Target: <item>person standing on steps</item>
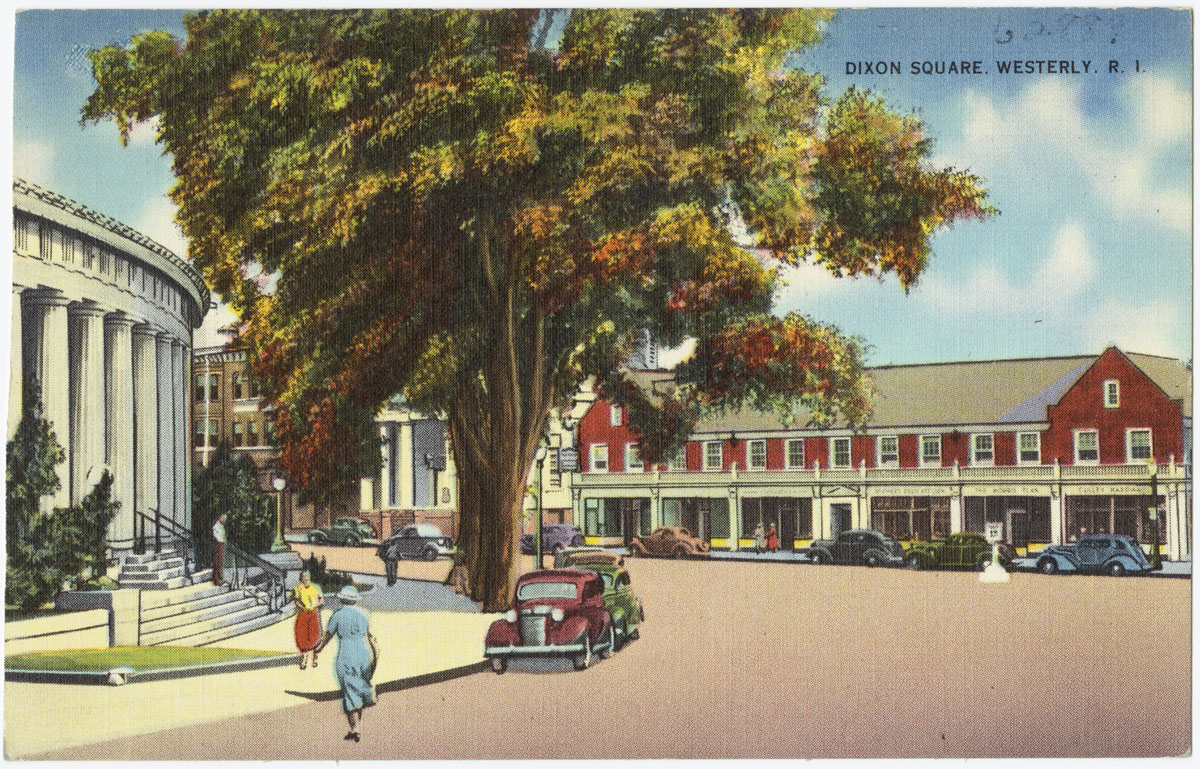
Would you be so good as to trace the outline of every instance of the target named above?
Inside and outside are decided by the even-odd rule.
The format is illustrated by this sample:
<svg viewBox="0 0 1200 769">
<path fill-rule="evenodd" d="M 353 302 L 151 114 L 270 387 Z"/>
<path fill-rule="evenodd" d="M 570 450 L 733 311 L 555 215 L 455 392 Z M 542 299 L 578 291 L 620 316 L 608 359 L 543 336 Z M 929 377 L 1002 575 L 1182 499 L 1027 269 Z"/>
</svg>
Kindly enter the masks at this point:
<svg viewBox="0 0 1200 769">
<path fill-rule="evenodd" d="M 361 736 L 361 721 L 364 708 L 375 705 L 376 699 L 372 681 L 378 660 L 378 648 L 374 636 L 370 633 L 368 616 L 358 607 L 359 593 L 351 584 L 341 590 L 336 597 L 343 604 L 329 619 L 324 635 L 313 651 L 319 654 L 333 637 L 339 638 L 334 667 L 342 694 L 342 708 L 348 719 L 350 730 L 343 739 L 359 742 Z"/>
<path fill-rule="evenodd" d="M 225 520 L 225 514 L 221 513 L 212 527 L 213 544 L 212 583 L 217 586 L 223 583 L 223 570 L 226 535 L 224 524 Z"/>
</svg>

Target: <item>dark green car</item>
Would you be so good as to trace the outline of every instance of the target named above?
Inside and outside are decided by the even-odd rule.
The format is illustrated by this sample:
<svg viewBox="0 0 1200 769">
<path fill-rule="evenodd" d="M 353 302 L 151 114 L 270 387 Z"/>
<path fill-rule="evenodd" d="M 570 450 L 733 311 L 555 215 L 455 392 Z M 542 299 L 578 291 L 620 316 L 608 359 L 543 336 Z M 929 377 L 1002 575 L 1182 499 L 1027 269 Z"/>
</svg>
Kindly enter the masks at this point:
<svg viewBox="0 0 1200 769">
<path fill-rule="evenodd" d="M 908 567 L 916 569 L 956 568 L 972 568 L 983 570 L 992 561 L 992 547 L 982 534 L 971 532 L 957 532 L 949 535 L 943 540 L 928 542 L 915 541 L 910 544 L 905 554 L 905 562 Z M 1010 566 L 1015 555 L 1014 551 L 1006 543 L 1000 543 L 999 548 L 999 560 L 1001 565 L 1006 568 Z"/>
<path fill-rule="evenodd" d="M 639 625 L 644 619 L 644 612 L 641 604 L 632 591 L 628 572 L 617 563 L 591 562 L 570 567 L 598 572 L 604 581 L 604 589 L 603 598 L 605 606 L 611 617 L 614 634 L 614 650 L 620 650 L 624 644 L 639 637 Z"/>
<path fill-rule="evenodd" d="M 307 541 L 312 544 L 335 544 L 355 547 L 374 537 L 374 532 L 370 524 L 364 520 L 352 517 L 338 517 L 330 527 L 312 529 L 307 536 Z"/>
</svg>

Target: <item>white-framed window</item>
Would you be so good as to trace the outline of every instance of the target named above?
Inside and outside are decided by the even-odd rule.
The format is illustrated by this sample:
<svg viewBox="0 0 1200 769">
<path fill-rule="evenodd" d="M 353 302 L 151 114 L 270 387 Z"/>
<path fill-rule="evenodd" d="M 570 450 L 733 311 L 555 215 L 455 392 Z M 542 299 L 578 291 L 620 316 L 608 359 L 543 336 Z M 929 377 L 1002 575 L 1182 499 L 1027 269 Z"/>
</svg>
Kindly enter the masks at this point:
<svg viewBox="0 0 1200 769">
<path fill-rule="evenodd" d="M 1036 432 L 1023 432 L 1018 434 L 1017 438 L 1018 464 L 1041 464 L 1040 449 L 1040 433 Z"/>
<path fill-rule="evenodd" d="M 242 423 L 238 422 L 232 422 L 232 444 L 236 447 L 241 447 L 245 445 L 242 432 Z"/>
<path fill-rule="evenodd" d="M 1074 463 L 1079 464 L 1099 464 L 1098 441 L 1098 431 L 1094 429 L 1074 430 Z"/>
<path fill-rule="evenodd" d="M 1120 404 L 1119 389 L 1119 381 L 1115 379 L 1104 380 L 1103 386 L 1104 390 L 1104 404 L 1106 408 L 1118 408 Z"/>
<path fill-rule="evenodd" d="M 785 444 L 786 456 L 785 460 L 787 469 L 804 469 L 805 465 L 805 452 L 803 439 L 788 439 Z"/>
<path fill-rule="evenodd" d="M 618 404 L 610 404 L 610 426 L 620 426 L 622 423 L 622 407 Z"/>
<path fill-rule="evenodd" d="M 608 446 L 605 444 L 592 444 L 589 450 L 589 468 L 591 472 L 608 472 Z"/>
<path fill-rule="evenodd" d="M 831 460 L 833 468 L 847 468 L 851 466 L 851 439 L 848 437 L 836 437 L 830 439 L 831 447 Z"/>
<path fill-rule="evenodd" d="M 682 471 L 685 467 L 685 448 L 681 448 L 668 458 L 667 463 L 667 469 L 670 471 Z"/>
<path fill-rule="evenodd" d="M 921 453 L 920 456 L 920 466 L 941 466 L 941 435 L 921 435 L 920 440 Z"/>
<path fill-rule="evenodd" d="M 766 470 L 766 440 L 752 440 L 747 442 L 747 468 L 750 470 Z"/>
<path fill-rule="evenodd" d="M 1144 463 L 1153 456 L 1152 435 L 1150 428 L 1129 428 L 1126 432 L 1127 463 Z"/>
<path fill-rule="evenodd" d="M 993 434 L 974 434 L 972 437 L 972 448 L 971 463 L 975 466 L 993 466 L 995 455 Z"/>
<path fill-rule="evenodd" d="M 638 452 L 638 444 L 634 443 L 628 443 L 625 447 L 625 471 L 641 471 L 643 468 L 642 462 Z"/>
<path fill-rule="evenodd" d="M 706 471 L 718 471 L 723 469 L 723 442 L 719 441 L 710 441 L 704 443 L 704 456 L 703 469 Z"/>
<path fill-rule="evenodd" d="M 898 436 L 881 436 L 877 438 L 877 467 L 898 467 L 899 463 L 898 444 Z"/>
</svg>

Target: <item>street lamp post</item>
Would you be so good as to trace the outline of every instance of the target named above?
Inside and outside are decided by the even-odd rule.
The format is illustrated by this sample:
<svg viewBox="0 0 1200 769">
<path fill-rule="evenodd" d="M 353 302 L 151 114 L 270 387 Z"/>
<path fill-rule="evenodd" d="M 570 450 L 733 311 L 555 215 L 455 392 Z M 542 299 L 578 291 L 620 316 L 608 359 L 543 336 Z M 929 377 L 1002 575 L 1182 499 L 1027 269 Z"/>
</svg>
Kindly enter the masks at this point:
<svg viewBox="0 0 1200 769">
<path fill-rule="evenodd" d="M 283 492 L 286 486 L 286 479 L 281 475 L 277 474 L 272 481 L 272 485 L 277 492 L 276 519 L 276 529 L 275 538 L 271 548 L 271 553 L 278 553 L 287 551 L 287 547 L 283 539 L 282 532 L 282 500 Z"/>
<path fill-rule="evenodd" d="M 1159 551 L 1160 547 L 1159 532 L 1157 483 L 1157 463 L 1152 456 L 1148 461 L 1148 466 L 1150 477 L 1150 490 L 1151 497 L 1148 512 L 1153 528 L 1153 543 L 1151 557 L 1151 568 L 1156 571 L 1162 568 L 1161 559 Z"/>
</svg>

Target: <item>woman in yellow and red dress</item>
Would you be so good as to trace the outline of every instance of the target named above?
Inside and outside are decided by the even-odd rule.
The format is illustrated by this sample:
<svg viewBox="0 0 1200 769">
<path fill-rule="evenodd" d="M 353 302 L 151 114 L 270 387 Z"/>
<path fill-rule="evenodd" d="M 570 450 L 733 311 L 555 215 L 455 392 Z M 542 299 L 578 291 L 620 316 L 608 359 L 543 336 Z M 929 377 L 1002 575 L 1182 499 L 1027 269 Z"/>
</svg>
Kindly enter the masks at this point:
<svg viewBox="0 0 1200 769">
<path fill-rule="evenodd" d="M 299 666 L 304 670 L 307 666 L 308 657 L 311 653 L 313 667 L 317 667 L 317 653 L 315 649 L 322 635 L 320 612 L 322 604 L 322 596 L 320 588 L 311 582 L 309 571 L 303 571 L 300 576 L 300 580 L 293 592 L 293 600 L 297 609 L 294 631 L 296 644 L 301 654 Z"/>
</svg>

